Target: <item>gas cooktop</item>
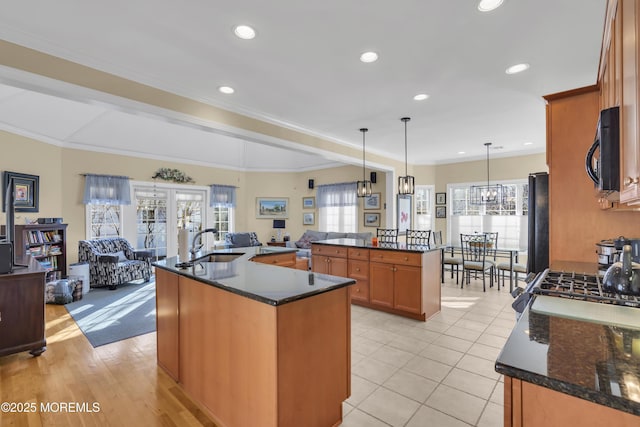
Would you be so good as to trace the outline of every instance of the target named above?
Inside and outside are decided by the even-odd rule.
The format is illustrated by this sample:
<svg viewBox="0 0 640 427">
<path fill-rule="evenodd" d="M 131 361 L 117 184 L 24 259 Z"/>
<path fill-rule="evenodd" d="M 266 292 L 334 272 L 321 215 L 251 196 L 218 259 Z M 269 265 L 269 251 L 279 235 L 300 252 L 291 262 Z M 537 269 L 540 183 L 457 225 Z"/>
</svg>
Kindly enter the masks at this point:
<svg viewBox="0 0 640 427">
<path fill-rule="evenodd" d="M 600 277 L 596 275 L 592 275 L 567 272 L 559 272 L 546 270 L 532 281 L 530 292 L 539 295 L 546 295 L 587 301 L 636 307 L 640 308 L 640 298 L 635 296 L 614 294 L 603 291 Z"/>
</svg>

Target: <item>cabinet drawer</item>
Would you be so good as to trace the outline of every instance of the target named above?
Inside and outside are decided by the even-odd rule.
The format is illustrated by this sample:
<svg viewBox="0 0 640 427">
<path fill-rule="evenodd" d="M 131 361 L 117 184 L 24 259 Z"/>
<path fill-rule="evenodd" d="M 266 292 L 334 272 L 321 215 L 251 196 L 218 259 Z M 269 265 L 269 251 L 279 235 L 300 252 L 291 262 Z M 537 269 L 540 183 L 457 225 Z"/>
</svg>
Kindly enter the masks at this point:
<svg viewBox="0 0 640 427">
<path fill-rule="evenodd" d="M 348 266 L 348 277 L 358 279 L 369 279 L 369 265 L 368 261 L 362 261 L 349 259 Z"/>
<path fill-rule="evenodd" d="M 356 248 L 348 248 L 348 258 L 350 259 L 363 260 L 368 261 L 369 259 L 369 251 L 368 249 Z"/>
<path fill-rule="evenodd" d="M 342 258 L 346 258 L 348 253 L 347 249 L 349 248 L 343 246 L 325 245 L 312 244 L 312 254 L 317 255 L 323 255 L 333 257 Z"/>
<path fill-rule="evenodd" d="M 352 299 L 364 301 L 369 301 L 369 281 L 363 280 L 358 279 L 355 285 L 350 286 L 350 294 Z"/>
<path fill-rule="evenodd" d="M 407 265 L 420 266 L 421 264 L 421 253 L 413 253 L 400 251 L 378 250 L 372 250 L 370 254 L 370 259 L 371 261 L 387 263 Z"/>
<path fill-rule="evenodd" d="M 257 256 L 252 259 L 253 261 L 268 264 L 283 266 L 294 266 L 296 261 L 295 258 L 295 253 L 289 253 L 285 254 L 281 254 L 269 255 Z"/>
</svg>

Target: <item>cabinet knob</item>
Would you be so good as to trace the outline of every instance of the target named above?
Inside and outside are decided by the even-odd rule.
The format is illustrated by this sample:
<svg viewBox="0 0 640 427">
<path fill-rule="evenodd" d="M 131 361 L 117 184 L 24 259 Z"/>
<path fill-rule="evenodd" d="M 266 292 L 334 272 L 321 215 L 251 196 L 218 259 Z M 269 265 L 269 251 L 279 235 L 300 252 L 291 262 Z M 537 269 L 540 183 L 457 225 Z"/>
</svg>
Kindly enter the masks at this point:
<svg viewBox="0 0 640 427">
<path fill-rule="evenodd" d="M 636 184 L 639 182 L 639 178 L 638 177 L 634 178 L 630 177 L 626 177 L 624 180 L 624 185 L 627 186 L 631 185 L 632 184 Z"/>
<path fill-rule="evenodd" d="M 407 261 L 408 261 L 408 257 L 404 257 L 404 260 Z"/>
<path fill-rule="evenodd" d="M 360 268 L 356 268 L 355 270 L 359 272 L 360 270 Z"/>
</svg>

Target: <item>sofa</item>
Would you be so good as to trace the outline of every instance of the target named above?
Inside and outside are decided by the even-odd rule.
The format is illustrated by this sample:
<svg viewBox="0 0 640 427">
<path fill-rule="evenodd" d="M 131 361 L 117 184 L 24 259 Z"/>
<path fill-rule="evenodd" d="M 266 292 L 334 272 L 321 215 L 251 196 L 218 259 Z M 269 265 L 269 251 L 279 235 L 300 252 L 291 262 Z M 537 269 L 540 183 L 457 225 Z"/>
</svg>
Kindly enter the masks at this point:
<svg viewBox="0 0 640 427">
<path fill-rule="evenodd" d="M 227 233 L 225 236 L 225 247 L 230 248 L 244 247 L 257 246 L 262 246 L 262 243 L 258 239 L 256 232 L 234 232 L 232 233 Z"/>
<path fill-rule="evenodd" d="M 112 290 L 116 289 L 118 285 L 141 279 L 145 282 L 149 281 L 152 273 L 151 264 L 152 252 L 147 250 L 135 250 L 126 239 L 118 237 L 109 237 L 90 240 L 80 240 L 78 261 L 89 263 L 90 288 L 108 287 Z"/>
<path fill-rule="evenodd" d="M 354 233 L 332 232 L 327 232 L 312 230 L 308 230 L 296 241 L 288 241 L 286 246 L 289 247 L 298 249 L 297 253 L 297 257 L 304 257 L 309 259 L 309 269 L 311 269 L 311 243 L 315 241 L 344 238 L 355 239 L 359 239 L 367 241 L 371 240 L 373 236 L 373 232 Z"/>
</svg>

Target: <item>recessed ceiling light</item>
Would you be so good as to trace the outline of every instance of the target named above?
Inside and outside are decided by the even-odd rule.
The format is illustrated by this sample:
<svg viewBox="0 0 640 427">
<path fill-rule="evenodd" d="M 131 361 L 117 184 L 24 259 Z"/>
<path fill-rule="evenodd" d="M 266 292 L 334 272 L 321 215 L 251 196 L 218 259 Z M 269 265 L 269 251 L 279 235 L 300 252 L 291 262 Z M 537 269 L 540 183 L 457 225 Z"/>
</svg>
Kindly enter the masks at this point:
<svg viewBox="0 0 640 427">
<path fill-rule="evenodd" d="M 367 63 L 375 62 L 378 58 L 378 54 L 377 53 L 372 51 L 368 51 L 361 54 L 360 59 L 362 62 Z"/>
<path fill-rule="evenodd" d="M 520 63 L 522 64 L 518 64 L 508 67 L 505 72 L 508 74 L 514 74 L 519 73 L 526 70 L 530 67 L 530 65 L 526 63 Z"/>
<path fill-rule="evenodd" d="M 236 36 L 242 39 L 249 40 L 254 38 L 256 34 L 254 29 L 252 27 L 245 25 L 239 25 L 234 28 L 234 32 Z"/>
<path fill-rule="evenodd" d="M 532 142 L 524 142 L 523 146 L 524 145 L 531 145 L 534 143 Z"/>
<path fill-rule="evenodd" d="M 467 152 L 463 151 L 460 151 L 456 154 L 462 155 L 460 154 L 464 154 Z"/>
<path fill-rule="evenodd" d="M 497 8 L 502 5 L 503 1 L 504 0 L 481 0 L 478 4 L 478 10 L 482 12 L 488 12 L 493 10 Z"/>
<path fill-rule="evenodd" d="M 221 93 L 226 94 L 232 94 L 236 91 L 231 87 L 225 86 L 220 86 L 218 89 Z"/>
<path fill-rule="evenodd" d="M 416 94 L 413 99 L 417 101 L 419 101 L 426 100 L 430 96 L 426 94 Z"/>
</svg>

